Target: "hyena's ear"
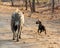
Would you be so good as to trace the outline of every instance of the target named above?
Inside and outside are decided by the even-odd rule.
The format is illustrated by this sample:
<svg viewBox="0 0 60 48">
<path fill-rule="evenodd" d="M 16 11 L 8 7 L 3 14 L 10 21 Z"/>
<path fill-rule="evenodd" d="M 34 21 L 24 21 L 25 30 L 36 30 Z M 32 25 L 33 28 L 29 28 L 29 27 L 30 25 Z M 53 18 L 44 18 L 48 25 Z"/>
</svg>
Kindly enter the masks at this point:
<svg viewBox="0 0 60 48">
<path fill-rule="evenodd" d="M 16 12 L 18 13 L 20 11 L 17 7 L 15 11 Z"/>
</svg>

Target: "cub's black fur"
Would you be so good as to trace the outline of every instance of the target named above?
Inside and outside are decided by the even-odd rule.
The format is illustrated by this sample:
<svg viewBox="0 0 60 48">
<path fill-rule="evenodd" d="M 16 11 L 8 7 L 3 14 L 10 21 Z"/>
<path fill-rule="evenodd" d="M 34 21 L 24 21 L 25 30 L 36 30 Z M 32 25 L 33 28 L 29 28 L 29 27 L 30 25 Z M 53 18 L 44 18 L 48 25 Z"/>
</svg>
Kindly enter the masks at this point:
<svg viewBox="0 0 60 48">
<path fill-rule="evenodd" d="M 45 35 L 46 34 L 46 30 L 44 24 L 43 26 L 40 20 L 36 21 L 36 24 L 40 24 L 38 26 L 38 34 L 40 30 L 40 34 L 42 31 L 45 31 Z"/>
</svg>

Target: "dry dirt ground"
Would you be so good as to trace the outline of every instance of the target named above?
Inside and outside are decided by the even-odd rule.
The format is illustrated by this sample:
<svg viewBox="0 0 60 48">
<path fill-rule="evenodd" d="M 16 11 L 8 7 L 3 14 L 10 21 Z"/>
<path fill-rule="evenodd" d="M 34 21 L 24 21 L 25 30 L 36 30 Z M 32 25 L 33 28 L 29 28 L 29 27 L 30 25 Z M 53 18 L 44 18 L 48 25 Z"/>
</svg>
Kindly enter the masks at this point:
<svg viewBox="0 0 60 48">
<path fill-rule="evenodd" d="M 22 40 L 21 38 L 19 42 L 17 42 L 12 40 L 12 33 L 10 28 L 10 24 L 11 14 L 13 11 L 14 10 L 16 9 L 12 7 L 7 7 L 9 6 L 6 7 L 0 6 L 0 48 L 60 48 L 60 19 L 52 20 L 48 19 L 50 20 L 44 20 L 41 22 L 45 25 L 47 32 L 46 36 L 43 31 L 39 36 L 37 32 L 37 26 L 39 25 L 36 25 L 37 18 L 33 18 L 35 15 L 35 13 L 32 15 L 33 17 L 26 17 L 27 13 L 25 11 L 25 23 L 23 28 L 22 35 L 21 34 Z M 7 9 L 6 10 L 6 8 L 7 8 Z M 38 14 L 37 15 L 38 17 Z"/>
</svg>

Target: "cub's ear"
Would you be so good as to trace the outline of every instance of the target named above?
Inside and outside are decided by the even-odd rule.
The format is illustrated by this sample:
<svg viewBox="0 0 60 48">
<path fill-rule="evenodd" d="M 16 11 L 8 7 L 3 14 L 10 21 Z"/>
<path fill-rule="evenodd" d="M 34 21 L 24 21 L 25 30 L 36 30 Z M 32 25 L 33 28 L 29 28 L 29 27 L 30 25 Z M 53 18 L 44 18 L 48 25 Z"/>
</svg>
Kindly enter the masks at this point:
<svg viewBox="0 0 60 48">
<path fill-rule="evenodd" d="M 23 14 L 25 13 L 23 12 L 22 12 Z"/>
<path fill-rule="evenodd" d="M 42 24 L 40 20 L 39 23 L 40 24 Z"/>
<path fill-rule="evenodd" d="M 38 24 L 37 20 L 36 23 L 37 24 Z"/>
</svg>

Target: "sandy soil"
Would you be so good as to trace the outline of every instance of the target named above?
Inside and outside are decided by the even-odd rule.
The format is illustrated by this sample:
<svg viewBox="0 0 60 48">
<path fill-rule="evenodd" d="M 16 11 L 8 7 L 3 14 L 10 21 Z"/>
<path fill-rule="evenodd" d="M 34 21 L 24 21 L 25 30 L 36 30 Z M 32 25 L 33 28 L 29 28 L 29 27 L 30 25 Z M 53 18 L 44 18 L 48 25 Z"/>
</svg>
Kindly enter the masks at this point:
<svg viewBox="0 0 60 48">
<path fill-rule="evenodd" d="M 8 10 L 8 11 L 5 11 L 5 9 L 6 7 L 3 8 L 1 7 L 1 10 L 0 10 L 0 48 L 60 48 L 60 19 L 56 19 L 56 20 L 44 20 L 42 22 L 45 25 L 47 32 L 46 36 L 43 31 L 39 36 L 37 32 L 37 27 L 38 25 L 35 24 L 36 20 L 37 20 L 37 18 L 33 18 L 35 16 L 35 13 L 34 14 L 32 14 L 32 17 L 26 17 L 26 16 L 28 16 L 25 11 L 25 23 L 23 29 L 21 37 L 22 37 L 22 39 L 21 38 L 19 42 L 17 42 L 12 40 L 12 33 L 10 28 L 10 19 L 11 19 L 11 13 L 13 12 L 13 10 L 15 10 L 15 8 L 12 7 L 11 8 L 9 7 L 10 9 L 6 9 L 6 10 Z M 12 10 L 11 12 L 10 10 Z M 37 13 L 36 15 L 38 15 Z M 4 11 L 1 11 L 4 10 Z M 12 10 L 12 9 L 14 9 Z"/>
</svg>

